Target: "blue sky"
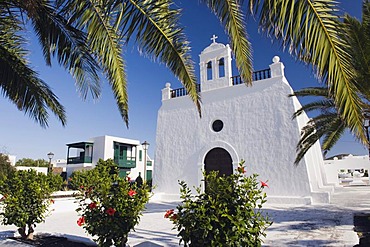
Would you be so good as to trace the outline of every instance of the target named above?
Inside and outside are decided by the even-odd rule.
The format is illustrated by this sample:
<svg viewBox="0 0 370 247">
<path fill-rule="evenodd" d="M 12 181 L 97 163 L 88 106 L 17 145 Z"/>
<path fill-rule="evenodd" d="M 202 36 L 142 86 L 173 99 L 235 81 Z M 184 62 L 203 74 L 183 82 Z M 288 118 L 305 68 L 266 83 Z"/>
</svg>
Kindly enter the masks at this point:
<svg viewBox="0 0 370 247">
<path fill-rule="evenodd" d="M 182 87 L 178 81 L 164 65 L 158 64 L 139 54 L 136 47 L 132 44 L 124 49 L 124 56 L 127 66 L 129 102 L 129 130 L 125 125 L 121 118 L 108 83 L 103 81 L 101 98 L 97 101 L 90 98 L 85 101 L 81 99 L 76 91 L 73 78 L 54 62 L 52 68 L 45 66 L 41 53 L 31 31 L 27 35 L 30 40 L 29 48 L 31 51 L 30 60 L 34 69 L 39 72 L 42 79 L 48 83 L 65 107 L 67 114 L 67 124 L 64 128 L 52 115 L 49 122 L 49 128 L 44 129 L 10 103 L 7 99 L 0 97 L 0 151 L 22 158 L 47 159 L 47 153 L 51 152 L 55 154 L 54 159 L 65 159 L 67 151 L 66 144 L 79 141 L 85 141 L 92 137 L 104 135 L 110 135 L 147 141 L 151 144 L 149 148 L 149 155 L 154 158 L 157 112 L 161 104 L 161 90 L 166 82 L 170 82 L 173 88 Z M 176 4 L 183 9 L 183 14 L 180 20 L 191 43 L 193 57 L 197 76 L 199 76 L 199 70 L 198 65 L 200 52 L 212 42 L 210 38 L 214 34 L 218 36 L 217 42 L 227 44 L 228 40 L 217 18 L 210 12 L 206 6 L 198 4 L 198 0 L 175 0 Z M 319 86 L 318 82 L 308 67 L 295 61 L 288 53 L 281 50 L 278 44 L 272 44 L 270 40 L 259 34 L 254 20 L 249 17 L 247 28 L 253 48 L 253 62 L 255 70 L 266 69 L 272 62 L 273 56 L 278 55 L 285 66 L 285 73 L 287 78 L 294 90 L 309 86 Z M 328 155 L 340 153 L 367 154 L 367 149 L 355 141 L 351 135 L 347 134 L 332 150 Z M 342 0 L 341 3 L 343 8 L 352 15 L 360 17 L 361 13 L 361 0 Z M 265 123 L 270 125 L 273 129 L 273 123 Z"/>
</svg>

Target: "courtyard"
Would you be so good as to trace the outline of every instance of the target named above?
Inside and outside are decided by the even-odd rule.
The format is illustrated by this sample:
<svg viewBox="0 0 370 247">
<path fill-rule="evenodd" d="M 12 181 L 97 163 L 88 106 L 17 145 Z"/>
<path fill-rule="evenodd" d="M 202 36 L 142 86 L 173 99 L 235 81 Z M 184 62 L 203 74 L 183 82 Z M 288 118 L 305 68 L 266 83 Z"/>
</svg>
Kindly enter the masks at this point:
<svg viewBox="0 0 370 247">
<path fill-rule="evenodd" d="M 366 186 L 359 186 L 357 187 L 349 187 L 337 188 L 333 195 L 330 204 L 300 205 L 266 204 L 264 210 L 269 216 L 273 223 L 268 229 L 266 238 L 264 242 L 263 246 L 353 246 L 359 243 L 357 235 L 353 230 L 353 214 L 357 212 L 370 212 L 370 187 Z M 178 246 L 179 239 L 176 237 L 177 231 L 172 229 L 172 223 L 163 217 L 166 210 L 177 207 L 178 202 L 173 201 L 169 202 L 151 200 L 147 207 L 135 232 L 132 232 L 129 237 L 129 246 L 134 247 L 173 246 Z M 83 228 L 78 226 L 76 223 L 78 216 L 75 210 L 76 205 L 73 198 L 63 198 L 61 199 L 56 199 L 51 214 L 44 223 L 37 225 L 36 229 L 36 233 L 47 233 L 64 236 L 74 240 L 86 243 L 93 244 L 92 237 L 86 234 Z M 0 246 L 28 246 L 6 238 L 14 234 L 16 227 L 12 226 L 6 226 L 0 225 L 0 231 L 1 241 Z"/>
</svg>

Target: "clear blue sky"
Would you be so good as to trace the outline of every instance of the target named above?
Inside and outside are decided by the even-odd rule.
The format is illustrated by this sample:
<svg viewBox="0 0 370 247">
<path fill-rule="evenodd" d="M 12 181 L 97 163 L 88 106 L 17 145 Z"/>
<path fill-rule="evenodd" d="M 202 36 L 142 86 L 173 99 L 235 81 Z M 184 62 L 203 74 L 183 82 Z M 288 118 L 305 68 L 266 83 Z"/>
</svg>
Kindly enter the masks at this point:
<svg viewBox="0 0 370 247">
<path fill-rule="evenodd" d="M 44 129 L 10 103 L 7 99 L 0 97 L 0 151 L 22 158 L 47 159 L 47 153 L 51 152 L 55 154 L 54 159 L 65 159 L 67 151 L 66 144 L 79 141 L 85 141 L 92 137 L 104 135 L 110 135 L 150 142 L 149 155 L 154 158 L 157 112 L 161 104 L 161 90 L 166 82 L 170 82 L 173 88 L 182 87 L 178 81 L 164 65 L 160 65 L 140 55 L 136 47 L 132 45 L 125 48 L 124 57 L 127 64 L 129 103 L 129 130 L 125 125 L 120 116 L 109 86 L 106 81 L 102 81 L 103 89 L 101 98 L 97 101 L 90 99 L 82 101 L 77 92 L 72 77 L 55 62 L 52 68 L 45 66 L 39 47 L 30 30 L 27 35 L 30 39 L 29 47 L 31 51 L 30 60 L 35 70 L 39 72 L 42 79 L 48 83 L 65 107 L 67 114 L 67 127 L 62 127 L 55 117 L 51 115 L 49 128 Z M 206 6 L 198 4 L 198 0 L 177 0 L 176 3 L 183 8 L 183 14 L 181 22 L 191 43 L 193 58 L 197 75 L 199 75 L 198 65 L 200 52 L 211 43 L 210 37 L 214 34 L 218 36 L 217 42 L 227 44 L 228 40 L 219 22 Z M 249 18 L 247 28 L 253 48 L 254 70 L 266 69 L 272 62 L 272 57 L 278 54 L 285 65 L 285 73 L 287 78 L 294 90 L 309 86 L 318 86 L 318 82 L 306 66 L 297 62 L 285 52 L 281 51 L 280 47 L 258 33 L 254 20 Z M 340 153 L 367 154 L 367 149 L 358 143 L 348 133 L 332 150 L 328 155 Z M 341 0 L 342 7 L 353 16 L 361 17 L 361 0 Z M 273 128 L 275 123 L 266 123 Z"/>
</svg>

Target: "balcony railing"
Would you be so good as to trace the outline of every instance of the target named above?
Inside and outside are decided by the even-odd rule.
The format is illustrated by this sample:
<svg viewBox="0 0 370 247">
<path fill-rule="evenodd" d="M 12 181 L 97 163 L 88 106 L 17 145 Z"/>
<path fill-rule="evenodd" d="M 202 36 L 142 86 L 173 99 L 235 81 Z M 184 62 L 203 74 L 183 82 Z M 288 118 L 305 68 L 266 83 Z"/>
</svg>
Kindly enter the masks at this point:
<svg viewBox="0 0 370 247">
<path fill-rule="evenodd" d="M 114 162 L 117 164 L 119 168 L 135 168 L 136 166 L 136 158 L 134 157 L 129 157 L 117 156 L 119 157 L 114 157 Z"/>
<path fill-rule="evenodd" d="M 68 157 L 67 162 L 67 164 L 77 164 L 88 163 L 92 163 L 92 156 L 86 156 L 82 157 L 78 156 L 79 157 Z"/>
<path fill-rule="evenodd" d="M 266 70 L 262 70 L 253 72 L 252 76 L 252 80 L 255 81 L 271 78 L 271 74 L 270 69 L 264 69 Z M 188 95 L 188 93 L 185 88 L 177 88 L 179 89 L 175 89 L 171 90 L 171 98 L 175 98 Z M 232 85 L 236 85 L 243 84 L 243 81 L 242 81 L 240 76 L 234 76 L 230 78 L 232 79 Z M 196 89 L 198 93 L 202 91 L 201 90 L 200 84 L 196 84 Z"/>
<path fill-rule="evenodd" d="M 185 88 L 177 88 L 179 89 L 175 89 L 171 90 L 171 98 L 174 98 L 183 96 L 188 95 L 188 93 Z M 196 89 L 197 93 L 199 93 L 201 89 L 200 88 L 200 84 L 196 84 Z"/>
<path fill-rule="evenodd" d="M 252 77 L 252 81 L 264 80 L 265 79 L 271 78 L 271 74 L 270 69 L 264 69 L 266 70 L 262 70 L 253 72 Z M 244 83 L 241 78 L 239 74 L 238 76 L 235 76 L 231 77 L 232 81 L 232 85 L 237 85 L 242 84 Z"/>
</svg>

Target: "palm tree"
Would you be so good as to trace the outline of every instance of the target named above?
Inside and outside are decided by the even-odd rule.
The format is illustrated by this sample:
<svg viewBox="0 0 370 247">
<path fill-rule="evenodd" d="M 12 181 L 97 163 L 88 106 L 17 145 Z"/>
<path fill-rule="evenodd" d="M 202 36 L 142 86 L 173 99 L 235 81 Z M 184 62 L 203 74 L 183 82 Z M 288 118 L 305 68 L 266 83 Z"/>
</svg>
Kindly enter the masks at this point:
<svg viewBox="0 0 370 247">
<path fill-rule="evenodd" d="M 125 63 L 121 55 L 122 45 L 127 44 L 135 35 L 135 42 L 145 54 L 167 65 L 183 84 L 200 112 L 200 98 L 196 91 L 194 70 L 189 53 L 189 44 L 177 22 L 181 11 L 173 6 L 172 0 L 107 0 L 103 1 L 89 0 L 2 0 L 0 4 L 0 23 L 2 32 L 10 35 L 2 35 L 0 40 L 1 60 L 0 84 L 3 94 L 42 125 L 47 126 L 47 107 L 65 124 L 64 110 L 48 87 L 26 63 L 24 43 L 21 33 L 25 28 L 24 22 L 29 20 L 38 37 L 47 63 L 51 64 L 51 57 L 55 56 L 60 64 L 68 70 L 76 80 L 76 84 L 83 98 L 90 92 L 96 98 L 100 94 L 100 83 L 98 72 L 103 71 L 111 86 L 119 109 L 124 121 L 128 124 L 128 106 L 126 84 Z M 350 129 L 360 140 L 365 141 L 366 137 L 362 129 L 362 120 L 361 111 L 363 104 L 357 93 L 359 89 L 353 70 L 348 40 L 341 38 L 345 30 L 337 27 L 343 18 L 335 0 L 248 0 L 249 13 L 259 19 L 261 30 L 278 41 L 300 60 L 311 65 L 316 74 L 328 87 L 337 108 Z M 243 0 L 201 0 L 216 14 L 230 37 L 230 43 L 235 55 L 237 65 L 243 79 L 247 84 L 251 83 L 252 66 L 250 45 L 247 39 L 243 10 Z"/>
<path fill-rule="evenodd" d="M 347 121 L 344 121 L 339 109 L 337 107 L 333 98 L 328 88 L 307 88 L 294 92 L 293 96 L 319 96 L 324 97 L 324 100 L 316 101 L 305 105 L 292 115 L 295 117 L 299 116 L 304 111 L 310 112 L 311 111 L 319 110 L 321 113 L 310 120 L 302 130 L 303 134 L 297 146 L 297 156 L 295 162 L 296 165 L 303 157 L 306 152 L 319 140 L 323 137 L 322 144 L 322 148 L 324 152 L 329 151 L 337 142 L 343 134 L 346 129 L 350 130 L 353 134 L 355 132 L 348 123 Z M 337 26 L 346 32 L 340 36 L 349 44 L 347 50 L 350 55 L 355 79 L 356 94 L 361 99 L 362 112 L 370 109 L 369 103 L 370 95 L 370 85 L 369 81 L 370 71 L 370 2 L 363 2 L 363 17 L 362 22 L 348 15 L 344 17 L 343 22 Z"/>
<path fill-rule="evenodd" d="M 30 23 L 38 38 L 46 63 L 51 66 L 51 57 L 56 57 L 60 65 L 70 72 L 76 81 L 76 85 L 82 97 L 86 98 L 89 93 L 94 97 L 99 97 L 100 91 L 100 79 L 98 75 L 101 70 L 110 84 L 123 120 L 128 124 L 128 100 L 126 86 L 125 64 L 122 55 L 122 45 L 127 44 L 134 36 L 136 43 L 142 52 L 152 58 L 167 65 L 183 84 L 200 112 L 200 99 L 196 89 L 196 82 L 189 44 L 178 22 L 180 10 L 173 7 L 171 0 L 108 0 L 104 1 L 84 0 L 2 0 L 0 5 L 0 86 L 2 93 L 22 111 L 28 114 L 44 127 L 48 125 L 48 109 L 56 115 L 63 125 L 67 122 L 64 109 L 46 83 L 39 78 L 36 72 L 32 70 L 26 59 L 27 50 L 24 48 L 25 40 L 22 35 L 26 28 L 26 23 Z M 215 4 L 219 1 L 208 1 L 211 7 L 220 18 L 232 38 L 233 49 L 237 57 L 237 63 L 245 81 L 250 83 L 252 72 L 250 46 L 246 37 L 245 26 L 242 12 L 238 0 L 231 0 Z"/>
<path fill-rule="evenodd" d="M 334 100 L 330 95 L 327 87 L 309 87 L 311 88 L 306 88 L 296 91 L 289 96 L 305 97 L 310 96 L 320 97 L 321 99 L 315 101 L 304 105 L 293 114 L 293 119 L 299 116 L 304 112 L 308 113 L 310 112 L 319 113 L 318 115 L 310 119 L 306 125 L 301 129 L 301 138 L 297 145 L 297 155 L 294 164 L 297 165 L 311 147 L 322 138 L 322 149 L 324 153 L 328 152 L 337 142 L 342 136 L 348 127 L 341 117 L 337 110 Z"/>
</svg>

